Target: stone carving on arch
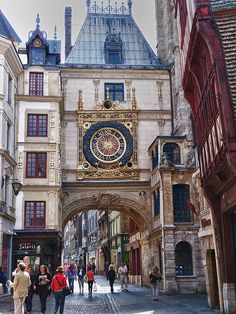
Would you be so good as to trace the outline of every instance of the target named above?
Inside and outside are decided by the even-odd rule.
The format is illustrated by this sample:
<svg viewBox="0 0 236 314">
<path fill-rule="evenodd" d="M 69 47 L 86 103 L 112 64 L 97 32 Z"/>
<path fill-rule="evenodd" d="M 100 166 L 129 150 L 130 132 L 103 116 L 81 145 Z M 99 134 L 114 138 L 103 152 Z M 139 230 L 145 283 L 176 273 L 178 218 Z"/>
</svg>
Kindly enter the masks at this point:
<svg viewBox="0 0 236 314">
<path fill-rule="evenodd" d="M 152 221 L 151 214 L 147 210 L 147 204 L 140 201 L 138 193 L 127 193 L 123 192 L 117 193 L 107 193 L 107 191 L 103 193 L 94 193 L 94 191 L 84 192 L 69 192 L 71 193 L 63 192 L 68 196 L 64 198 L 63 210 L 62 215 L 62 226 L 64 227 L 69 220 L 76 214 L 80 212 L 94 209 L 101 210 L 107 209 L 122 212 L 132 218 L 139 226 L 141 232 L 145 232 L 145 234 L 149 234 L 151 231 L 151 227 Z"/>
</svg>

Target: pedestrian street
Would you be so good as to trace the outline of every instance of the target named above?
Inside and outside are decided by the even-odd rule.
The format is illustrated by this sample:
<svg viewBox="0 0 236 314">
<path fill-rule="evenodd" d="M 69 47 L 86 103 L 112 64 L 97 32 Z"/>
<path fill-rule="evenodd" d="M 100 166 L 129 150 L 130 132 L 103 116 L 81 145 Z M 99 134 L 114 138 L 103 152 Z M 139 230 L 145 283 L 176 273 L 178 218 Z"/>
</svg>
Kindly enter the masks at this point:
<svg viewBox="0 0 236 314">
<path fill-rule="evenodd" d="M 74 294 L 67 297 L 65 303 L 64 314 L 74 314 L 78 313 L 95 314 L 110 314 L 114 313 L 119 314 L 125 313 L 150 314 L 159 313 L 157 314 L 168 313 L 184 314 L 221 313 L 218 311 L 209 309 L 207 305 L 207 300 L 206 295 L 183 295 L 169 296 L 161 294 L 159 297 L 159 301 L 153 301 L 150 288 L 131 285 L 128 286 L 128 291 L 122 293 L 118 280 L 116 280 L 114 287 L 114 294 L 110 293 L 110 287 L 104 276 L 96 276 L 97 286 L 97 292 L 93 293 L 93 297 L 88 297 L 87 283 L 85 286 L 85 292 L 83 296 L 79 294 L 78 282 L 75 280 L 75 290 Z M 0 314 L 13 314 L 13 307 L 12 296 L 0 296 Z M 32 314 L 40 314 L 39 296 L 34 295 L 33 302 L 33 309 Z M 47 301 L 47 309 L 46 313 L 50 314 L 53 313 L 54 307 L 54 297 L 52 294 Z"/>
</svg>

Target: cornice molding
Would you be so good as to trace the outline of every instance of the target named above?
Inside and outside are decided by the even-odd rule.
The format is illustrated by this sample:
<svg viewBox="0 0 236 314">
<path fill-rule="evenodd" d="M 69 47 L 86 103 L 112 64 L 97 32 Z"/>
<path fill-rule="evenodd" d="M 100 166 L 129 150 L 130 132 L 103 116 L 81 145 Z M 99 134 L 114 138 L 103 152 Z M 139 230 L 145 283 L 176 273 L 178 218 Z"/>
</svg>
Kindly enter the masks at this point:
<svg viewBox="0 0 236 314">
<path fill-rule="evenodd" d="M 32 103 L 37 102 L 54 102 L 61 103 L 63 100 L 63 98 L 58 96 L 40 96 L 22 95 L 16 95 L 15 98 L 16 101 L 27 101 Z"/>
<path fill-rule="evenodd" d="M 5 38 L 0 36 L 0 54 L 1 52 L 4 56 L 12 71 L 16 77 L 20 75 L 23 71 L 23 66 L 15 47 L 14 48 L 14 44 L 9 40 Z"/>
</svg>

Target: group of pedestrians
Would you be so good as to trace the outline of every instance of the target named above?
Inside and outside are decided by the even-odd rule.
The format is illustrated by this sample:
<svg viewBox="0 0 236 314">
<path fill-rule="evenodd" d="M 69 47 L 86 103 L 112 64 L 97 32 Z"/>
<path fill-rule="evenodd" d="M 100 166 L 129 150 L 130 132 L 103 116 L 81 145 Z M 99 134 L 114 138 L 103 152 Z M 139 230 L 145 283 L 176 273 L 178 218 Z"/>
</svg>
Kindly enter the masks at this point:
<svg viewBox="0 0 236 314">
<path fill-rule="evenodd" d="M 74 293 L 74 281 L 78 280 L 80 294 L 84 294 L 84 282 L 88 283 L 88 294 L 90 298 L 92 296 L 92 292 L 96 290 L 95 269 L 92 264 L 87 265 L 86 270 L 82 264 L 77 267 L 72 260 L 68 267 L 60 266 L 56 269 L 56 275 L 52 277 L 46 265 L 40 265 L 38 273 L 36 274 L 30 269 L 30 260 L 27 255 L 17 266 L 17 269 L 13 272 L 14 280 L 10 285 L 13 289 L 14 309 L 14 314 L 24 314 L 24 303 L 28 314 L 32 311 L 32 301 L 34 293 L 35 293 L 39 296 L 42 314 L 46 313 L 47 298 L 52 292 L 55 299 L 54 314 L 58 313 L 63 314 L 66 294 L 64 293 L 67 286 L 67 279 L 71 293 Z M 161 277 L 158 267 L 156 267 L 150 272 L 149 276 L 154 300 L 158 300 L 159 288 Z M 121 266 L 118 269 L 118 276 L 120 280 L 122 291 L 128 291 L 128 269 L 127 264 L 121 262 Z M 111 293 L 114 293 L 114 282 L 117 277 L 114 267 L 114 265 L 110 264 L 107 270 L 105 267 L 105 273 L 110 285 Z"/>
<path fill-rule="evenodd" d="M 26 308 L 26 312 L 27 314 L 31 313 L 32 309 L 32 301 L 34 293 L 35 293 L 39 296 L 41 309 L 41 314 L 45 314 L 46 312 L 47 298 L 52 292 L 55 298 L 54 314 L 58 313 L 63 314 L 64 310 L 65 296 L 64 290 L 67 285 L 66 277 L 64 274 L 64 270 L 62 266 L 59 266 L 56 270 L 56 275 L 52 277 L 48 270 L 47 265 L 40 265 L 38 273 L 36 274 L 31 270 L 30 265 L 30 260 L 27 255 L 23 260 L 23 262 L 18 263 L 16 270 L 12 274 L 14 278 L 13 282 L 9 282 L 9 286 L 13 288 L 14 314 L 24 314 L 24 305 Z"/>
</svg>

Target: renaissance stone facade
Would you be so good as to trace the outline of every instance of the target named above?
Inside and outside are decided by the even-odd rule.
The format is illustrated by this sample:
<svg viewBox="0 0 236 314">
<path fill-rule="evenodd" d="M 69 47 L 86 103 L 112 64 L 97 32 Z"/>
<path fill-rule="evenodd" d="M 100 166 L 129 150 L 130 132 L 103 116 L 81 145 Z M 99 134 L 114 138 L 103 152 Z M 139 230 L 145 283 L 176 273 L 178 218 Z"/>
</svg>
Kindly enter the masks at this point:
<svg viewBox="0 0 236 314">
<path fill-rule="evenodd" d="M 36 21 L 36 29 L 31 33 L 27 46 L 28 62 L 19 81 L 17 146 L 18 176 L 24 186 L 17 199 L 17 217 L 14 261 L 23 256 L 27 249 L 34 259 L 34 264 L 42 263 L 50 264 L 53 269 L 59 262 L 61 231 L 69 220 L 78 213 L 96 209 L 119 211 L 133 219 L 140 229 L 130 236 L 130 256 L 138 256 L 139 268 L 134 267 L 131 279 L 133 283 L 149 285 L 149 271 L 157 264 L 163 275 L 163 290 L 168 293 L 192 293 L 204 291 L 203 267 L 198 237 L 199 219 L 193 209 L 196 202 L 192 197 L 194 190 L 192 179 L 196 164 L 192 141 L 190 117 L 190 108 L 183 97 L 180 81 L 180 66 L 177 47 L 172 58 L 170 53 L 161 61 L 152 50 L 139 29 L 132 16 L 132 1 L 128 0 L 126 8 L 123 4 L 119 7 L 91 5 L 91 1 L 87 1 L 87 15 L 80 33 L 72 48 L 70 39 L 71 29 L 71 9 L 66 8 L 66 44 L 66 59 L 64 64 L 60 64 L 60 44 L 55 35 L 54 40 L 50 41 L 40 29 L 39 16 Z M 174 38 L 164 49 L 163 43 L 158 44 L 165 50 L 175 46 Z"/>
<path fill-rule="evenodd" d="M 17 88 L 17 79 L 23 70 L 21 62 L 17 52 L 18 45 L 20 39 L 15 32 L 1 11 L 0 12 L 0 265 L 2 266 L 8 277 L 10 276 L 11 262 L 11 247 L 13 234 L 13 230 L 16 218 L 15 205 L 15 197 L 11 182 L 13 182 L 16 164 L 14 140 L 14 135 L 16 126 L 15 121 L 16 108 L 15 105 L 15 96 Z"/>
</svg>

